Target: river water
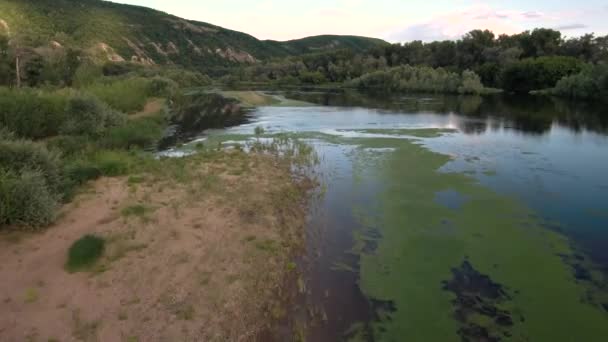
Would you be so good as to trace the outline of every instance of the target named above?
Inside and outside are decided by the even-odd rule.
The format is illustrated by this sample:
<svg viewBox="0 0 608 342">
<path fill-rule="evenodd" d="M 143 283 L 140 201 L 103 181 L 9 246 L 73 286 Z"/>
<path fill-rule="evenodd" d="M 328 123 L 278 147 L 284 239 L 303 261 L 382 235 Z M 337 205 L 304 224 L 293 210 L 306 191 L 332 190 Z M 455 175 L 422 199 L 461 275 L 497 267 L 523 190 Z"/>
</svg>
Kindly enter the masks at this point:
<svg viewBox="0 0 608 342">
<path fill-rule="evenodd" d="M 350 92 L 286 92 L 284 96 L 312 104 L 295 107 L 261 107 L 251 112 L 249 122 L 226 129 L 205 132 L 211 137 L 231 139 L 238 135 L 251 136 L 256 127 L 262 127 L 269 138 L 276 133 L 287 133 L 313 146 L 320 160 L 313 170 L 321 185 L 309 213 L 307 249 L 298 260 L 300 296 L 290 312 L 289 330 L 312 341 L 608 341 L 608 135 L 608 112 L 605 108 L 570 104 L 543 98 L 416 96 L 373 96 Z"/>
</svg>

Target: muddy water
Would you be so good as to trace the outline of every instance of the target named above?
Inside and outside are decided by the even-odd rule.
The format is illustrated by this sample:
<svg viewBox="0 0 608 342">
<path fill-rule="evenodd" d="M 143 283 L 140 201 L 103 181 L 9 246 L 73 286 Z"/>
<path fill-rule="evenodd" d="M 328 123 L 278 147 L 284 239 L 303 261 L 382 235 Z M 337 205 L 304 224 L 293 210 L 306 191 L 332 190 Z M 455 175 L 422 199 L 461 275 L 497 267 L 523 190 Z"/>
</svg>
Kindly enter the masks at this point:
<svg viewBox="0 0 608 342">
<path fill-rule="evenodd" d="M 251 114 L 251 122 L 225 130 L 207 132 L 210 141 L 240 140 L 249 137 L 256 127 L 263 127 L 267 138 L 286 132 L 313 145 L 321 160 L 315 171 L 322 184 L 311 209 L 308 228 L 308 248 L 298 261 L 300 297 L 290 313 L 293 336 L 304 336 L 311 341 L 355 340 L 360 341 L 604 341 L 608 339 L 608 288 L 605 277 L 608 264 L 608 115 L 602 108 L 578 107 L 546 99 L 470 98 L 412 96 L 387 98 L 351 93 L 290 93 L 289 97 L 317 104 L 298 108 L 261 107 Z"/>
</svg>

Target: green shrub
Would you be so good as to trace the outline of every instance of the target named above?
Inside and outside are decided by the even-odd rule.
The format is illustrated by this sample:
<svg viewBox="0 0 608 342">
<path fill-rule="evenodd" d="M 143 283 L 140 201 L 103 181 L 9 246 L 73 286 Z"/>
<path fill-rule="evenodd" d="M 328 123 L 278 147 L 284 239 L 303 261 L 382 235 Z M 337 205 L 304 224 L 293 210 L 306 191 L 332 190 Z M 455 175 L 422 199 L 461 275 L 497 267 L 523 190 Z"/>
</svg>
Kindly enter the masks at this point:
<svg viewBox="0 0 608 342">
<path fill-rule="evenodd" d="M 15 134 L 4 127 L 0 127 L 0 140 L 14 140 L 15 138 Z"/>
<path fill-rule="evenodd" d="M 153 146 L 162 136 L 164 129 L 164 117 L 160 116 L 143 118 L 135 120 L 129 121 L 126 125 L 113 128 L 107 131 L 102 140 L 101 144 L 104 148 L 117 149 L 148 148 Z"/>
<path fill-rule="evenodd" d="M 157 76 L 170 79 L 175 82 L 180 87 L 195 87 L 206 86 L 212 84 L 212 80 L 206 75 L 200 73 L 179 68 L 164 67 L 160 68 L 148 68 L 150 67 L 139 70 L 138 74 L 143 77 L 151 78 Z"/>
<path fill-rule="evenodd" d="M 38 171 L 44 178 L 49 191 L 54 192 L 58 192 L 62 181 L 61 166 L 61 162 L 58 154 L 50 151 L 42 144 L 32 142 L 25 140 L 0 140 L 0 164 L 4 169 L 18 174 L 25 170 Z"/>
<path fill-rule="evenodd" d="M 157 77 L 152 78 L 150 82 L 148 91 L 148 95 L 154 97 L 171 97 L 177 90 L 179 86 L 176 82 L 170 79 L 162 77 L 157 76 Z"/>
<path fill-rule="evenodd" d="M 92 163 L 100 171 L 101 175 L 113 177 L 127 174 L 134 165 L 134 156 L 128 152 L 118 151 L 100 151 L 93 156 Z"/>
<path fill-rule="evenodd" d="M 19 173 L 9 170 L 4 170 L 0 169 L 0 226 L 42 227 L 51 224 L 55 218 L 58 206 L 58 196 L 53 193 L 49 188 L 43 174 L 39 171 L 26 170 Z"/>
<path fill-rule="evenodd" d="M 90 150 L 93 144 L 96 140 L 92 139 L 88 136 L 82 135 L 61 135 L 46 140 L 47 147 L 51 150 L 60 152 L 62 156 L 67 157 L 83 153 Z"/>
<path fill-rule="evenodd" d="M 381 70 L 366 74 L 351 81 L 348 85 L 361 89 L 375 89 L 393 92 L 406 92 L 411 91 L 418 92 L 441 93 L 478 94 L 485 90 L 478 76 L 474 73 L 470 71 L 465 71 L 460 75 L 441 68 L 419 67 L 414 67 L 406 65 L 383 70 Z"/>
<path fill-rule="evenodd" d="M 112 108 L 126 113 L 130 113 L 142 110 L 150 94 L 150 79 L 139 78 L 117 79 L 107 78 L 96 82 L 86 87 L 86 91 L 94 95 L 106 103 Z"/>
<path fill-rule="evenodd" d="M 125 123 L 127 119 L 125 114 L 114 111 L 98 99 L 89 95 L 79 94 L 70 98 L 66 110 L 66 119 L 62 126 L 61 131 L 63 134 L 76 135 L 99 135 L 110 127 L 118 126 Z"/>
<path fill-rule="evenodd" d="M 103 76 L 119 76 L 129 74 L 129 73 L 136 72 L 144 68 L 144 66 L 140 64 L 136 63 L 128 62 L 109 62 L 105 63 L 102 68 Z"/>
<path fill-rule="evenodd" d="M 64 173 L 66 177 L 71 181 L 73 185 L 81 185 L 91 180 L 94 180 L 102 176 L 102 172 L 98 166 L 92 162 L 83 160 L 76 160 L 66 165 Z"/>
<path fill-rule="evenodd" d="M 61 125 L 64 119 L 67 97 L 59 93 L 47 93 L 30 89 L 9 89 L 0 87 L 0 125 L 13 132 L 18 136 L 35 139 L 42 138 L 58 134 Z"/>
<path fill-rule="evenodd" d="M 550 92 L 552 95 L 574 99 L 583 99 L 602 100 L 608 102 L 608 65 L 594 65 L 586 68 L 580 73 L 562 78 Z"/>
<path fill-rule="evenodd" d="M 73 80 L 73 85 L 78 88 L 87 86 L 93 83 L 97 80 L 103 77 L 103 72 L 101 67 L 95 64 L 89 63 L 83 63 L 76 69 L 75 74 Z"/>
<path fill-rule="evenodd" d="M 105 239 L 92 235 L 86 235 L 73 243 L 68 252 L 68 256 L 66 264 L 66 269 L 70 272 L 75 272 L 83 270 L 95 264 L 95 263 L 103 254 L 105 247 Z"/>
</svg>

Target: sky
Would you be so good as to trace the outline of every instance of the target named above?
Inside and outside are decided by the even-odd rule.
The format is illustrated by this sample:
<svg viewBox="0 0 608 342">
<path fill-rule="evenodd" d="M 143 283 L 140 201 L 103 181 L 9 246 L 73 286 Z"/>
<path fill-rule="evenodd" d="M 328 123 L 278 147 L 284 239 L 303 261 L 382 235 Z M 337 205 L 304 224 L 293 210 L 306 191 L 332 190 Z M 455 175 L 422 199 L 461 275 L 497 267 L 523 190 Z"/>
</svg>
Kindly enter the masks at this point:
<svg viewBox="0 0 608 342">
<path fill-rule="evenodd" d="M 343 34 L 367 36 L 381 38 L 391 42 L 402 42 L 414 40 L 430 41 L 448 39 L 457 39 L 467 32 L 478 28 L 491 30 L 497 34 L 511 34 L 538 27 L 559 29 L 565 36 L 574 37 L 593 32 L 597 35 L 608 35 L 608 0 L 557 1 L 553 0 L 474 1 L 466 0 L 301 0 L 297 1 L 277 0 L 112 0 L 118 2 L 151 7 L 184 18 L 201 21 L 250 34 L 260 39 L 287 40 L 322 34 Z"/>
</svg>

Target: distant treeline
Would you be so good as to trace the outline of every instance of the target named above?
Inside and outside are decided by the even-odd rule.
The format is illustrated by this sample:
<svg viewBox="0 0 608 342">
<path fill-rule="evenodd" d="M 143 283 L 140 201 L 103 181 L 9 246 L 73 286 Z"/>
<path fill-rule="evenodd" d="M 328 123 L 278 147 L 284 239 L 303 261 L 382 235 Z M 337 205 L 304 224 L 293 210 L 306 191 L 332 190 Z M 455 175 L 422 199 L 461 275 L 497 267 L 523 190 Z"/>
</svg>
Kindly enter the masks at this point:
<svg viewBox="0 0 608 342">
<path fill-rule="evenodd" d="M 377 47 L 364 53 L 358 53 L 348 50 L 286 58 L 240 68 L 224 78 L 226 82 L 242 81 L 269 82 L 288 84 L 314 84 L 350 82 L 368 74 L 406 65 L 418 67 L 440 68 L 448 72 L 460 74 L 467 70 L 476 73 L 485 87 L 500 88 L 510 92 L 527 92 L 555 87 L 557 82 L 565 77 L 582 73 L 580 77 L 572 78 L 569 82 L 583 82 L 590 66 L 608 63 L 608 36 L 599 37 L 589 34 L 576 38 L 565 39 L 559 31 L 541 28 L 517 34 L 497 36 L 489 30 L 474 30 L 465 35 L 462 39 L 455 41 L 448 40 L 426 43 L 419 41 Z M 358 81 L 354 84 L 362 84 Z"/>
</svg>

